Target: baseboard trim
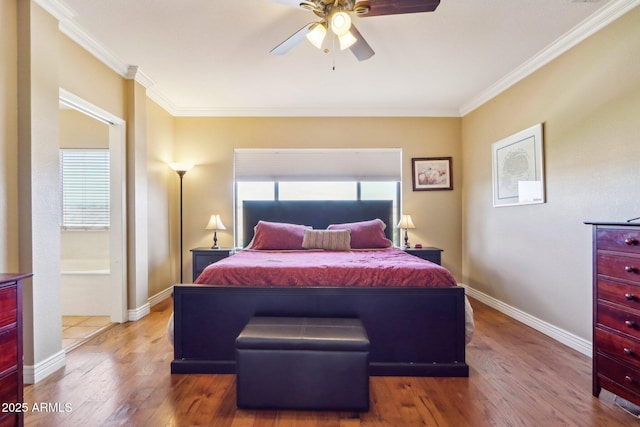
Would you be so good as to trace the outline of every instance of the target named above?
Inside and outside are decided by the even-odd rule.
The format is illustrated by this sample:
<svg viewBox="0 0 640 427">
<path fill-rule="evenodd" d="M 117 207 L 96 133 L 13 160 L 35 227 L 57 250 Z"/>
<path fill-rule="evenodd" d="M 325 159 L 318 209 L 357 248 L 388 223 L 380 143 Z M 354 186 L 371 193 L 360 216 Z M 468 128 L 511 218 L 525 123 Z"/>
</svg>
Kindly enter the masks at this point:
<svg viewBox="0 0 640 427">
<path fill-rule="evenodd" d="M 137 308 L 128 310 L 128 321 L 137 321 L 141 319 L 150 313 L 150 309 L 151 305 L 148 303 L 145 304 Z"/>
<path fill-rule="evenodd" d="M 23 378 L 24 384 L 34 384 L 44 379 L 53 373 L 62 368 L 66 365 L 66 360 L 65 351 L 61 350 L 48 358 L 34 365 L 23 365 Z"/>
<path fill-rule="evenodd" d="M 461 284 L 465 289 L 468 296 L 477 300 L 520 322 L 525 324 L 567 346 L 589 357 L 592 357 L 592 343 L 567 331 L 524 312 L 488 295 L 463 284 Z"/>
<path fill-rule="evenodd" d="M 150 305 L 152 307 L 171 297 L 172 295 L 173 290 L 173 286 L 170 286 L 164 290 L 159 292 L 148 299 L 148 302 Z"/>
<path fill-rule="evenodd" d="M 128 310 L 128 321 L 137 321 L 141 319 L 150 313 L 150 308 L 158 304 L 166 299 L 171 297 L 173 289 L 173 285 L 164 290 L 148 298 L 148 302 L 140 307 L 133 309 Z"/>
</svg>

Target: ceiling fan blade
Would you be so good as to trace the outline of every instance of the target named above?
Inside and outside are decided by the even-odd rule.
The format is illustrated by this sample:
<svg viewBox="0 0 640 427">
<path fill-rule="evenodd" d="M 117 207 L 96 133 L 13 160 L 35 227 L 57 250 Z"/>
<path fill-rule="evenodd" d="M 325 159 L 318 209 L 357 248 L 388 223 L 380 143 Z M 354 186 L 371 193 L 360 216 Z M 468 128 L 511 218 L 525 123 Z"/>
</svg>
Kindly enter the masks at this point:
<svg viewBox="0 0 640 427">
<path fill-rule="evenodd" d="M 351 32 L 357 40 L 353 45 L 349 48 L 354 55 L 359 61 L 363 61 L 371 57 L 376 54 L 366 41 L 361 34 L 353 24 L 351 27 Z"/>
<path fill-rule="evenodd" d="M 284 55 L 300 43 L 305 39 L 306 35 L 310 28 L 314 23 L 307 24 L 291 36 L 270 51 L 271 54 L 278 55 Z"/>
<path fill-rule="evenodd" d="M 286 5 L 297 8 L 300 8 L 300 0 L 270 0 L 271 2 L 278 3 Z"/>
<path fill-rule="evenodd" d="M 401 14 L 428 12 L 433 12 L 438 6 L 441 0 L 376 0 L 374 1 L 370 1 L 370 11 L 366 14 L 360 16 L 364 17 Z"/>
</svg>

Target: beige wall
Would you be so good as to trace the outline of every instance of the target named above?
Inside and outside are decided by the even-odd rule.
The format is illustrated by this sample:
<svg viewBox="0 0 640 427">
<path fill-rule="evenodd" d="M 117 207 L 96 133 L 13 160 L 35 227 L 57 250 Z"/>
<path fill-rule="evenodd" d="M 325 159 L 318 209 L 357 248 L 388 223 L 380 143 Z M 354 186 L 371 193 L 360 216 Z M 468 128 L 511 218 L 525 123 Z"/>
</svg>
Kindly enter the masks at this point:
<svg viewBox="0 0 640 427">
<path fill-rule="evenodd" d="M 583 221 L 592 220 L 623 221 L 640 215 L 640 169 L 637 164 L 640 154 L 640 8 L 637 8 L 494 99 L 463 118 L 462 135 L 464 188 L 463 193 L 464 254 L 463 282 L 492 297 L 589 341 L 591 337 L 591 230 Z M 544 148 L 547 204 L 492 208 L 491 144 L 536 123 L 544 123 Z"/>
<path fill-rule="evenodd" d="M 183 181 L 184 213 L 184 276 L 190 278 L 190 247 L 211 246 L 212 234 L 204 229 L 211 213 L 220 213 L 224 222 L 229 226 L 233 221 L 233 149 L 238 148 L 357 148 L 398 147 L 403 149 L 403 198 L 404 212 L 411 213 L 417 229 L 410 231 L 410 242 L 444 248 L 443 262 L 457 277 L 461 277 L 461 132 L 459 118 L 176 118 L 176 161 L 194 162 L 198 165 L 186 174 Z M 453 156 L 454 191 L 413 192 L 411 181 L 411 157 Z M 233 246 L 232 230 L 217 233 L 220 246 Z"/>
<path fill-rule="evenodd" d="M 108 125 L 73 109 L 60 109 L 60 148 L 94 148 L 109 149 L 109 130 Z"/>
<path fill-rule="evenodd" d="M 99 107 L 120 118 L 125 118 L 125 103 L 124 82 L 123 78 L 63 34 L 59 34 L 60 87 L 70 92 L 88 102 Z"/>
<path fill-rule="evenodd" d="M 148 292 L 151 297 L 178 282 L 178 270 L 179 244 L 177 240 L 177 235 L 171 230 L 177 230 L 178 212 L 177 198 L 171 196 L 177 195 L 178 175 L 168 167 L 168 163 L 173 161 L 176 148 L 174 141 L 174 118 L 159 106 L 151 100 L 147 100 L 147 137 L 148 141 L 147 160 L 148 182 L 148 203 L 149 209 L 148 222 L 149 252 L 148 256 L 149 268 Z"/>
<path fill-rule="evenodd" d="M 16 2 L 12 1 L 1 1 L 0 6 L 0 231 L 0 271 L 18 271 L 18 215 L 17 196 L 18 192 L 17 151 L 17 20 Z"/>
</svg>

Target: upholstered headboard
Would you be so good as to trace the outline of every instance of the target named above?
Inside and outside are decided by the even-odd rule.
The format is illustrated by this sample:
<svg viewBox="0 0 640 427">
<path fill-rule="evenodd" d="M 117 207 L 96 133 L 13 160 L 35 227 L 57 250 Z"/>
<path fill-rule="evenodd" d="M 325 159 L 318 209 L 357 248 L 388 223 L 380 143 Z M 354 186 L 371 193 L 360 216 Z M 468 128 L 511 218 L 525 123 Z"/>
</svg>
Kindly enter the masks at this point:
<svg viewBox="0 0 640 427">
<path fill-rule="evenodd" d="M 249 245 L 254 234 L 254 228 L 259 220 L 307 225 L 317 229 L 324 229 L 329 225 L 333 224 L 363 221 L 379 218 L 386 223 L 385 235 L 391 240 L 393 235 L 393 202 L 389 200 L 374 200 L 370 201 L 243 201 L 243 246 Z"/>
</svg>

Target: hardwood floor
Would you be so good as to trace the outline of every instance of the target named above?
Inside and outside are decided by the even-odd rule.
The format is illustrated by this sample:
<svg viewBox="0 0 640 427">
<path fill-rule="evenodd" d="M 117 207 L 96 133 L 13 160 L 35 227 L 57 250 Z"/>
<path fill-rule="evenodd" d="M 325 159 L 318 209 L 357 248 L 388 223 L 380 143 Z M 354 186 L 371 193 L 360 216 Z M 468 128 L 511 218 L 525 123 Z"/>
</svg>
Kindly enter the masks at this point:
<svg viewBox="0 0 640 427">
<path fill-rule="evenodd" d="M 26 426 L 225 426 L 244 427 L 289 426 L 366 427 L 445 426 L 610 426 L 637 425 L 638 421 L 613 404 L 613 395 L 603 390 L 599 400 L 591 395 L 591 359 L 580 354 L 476 301 L 470 300 L 475 310 L 476 333 L 467 350 L 470 378 L 437 378 L 371 377 L 371 410 L 366 413 L 299 411 L 260 411 L 238 410 L 235 405 L 235 375 L 170 375 L 172 348 L 166 337 L 166 325 L 171 309 L 171 299 L 153 307 L 151 314 L 139 321 L 114 326 L 67 354 L 67 366 L 38 384 L 25 386 L 25 401 L 30 408 L 25 417 Z M 33 412 L 33 405 L 50 404 L 42 412 Z"/>
<path fill-rule="evenodd" d="M 62 346 L 66 353 L 81 345 L 94 335 L 109 327 L 111 323 L 109 316 L 62 316 L 62 323 L 63 328 L 62 333 Z"/>
</svg>

